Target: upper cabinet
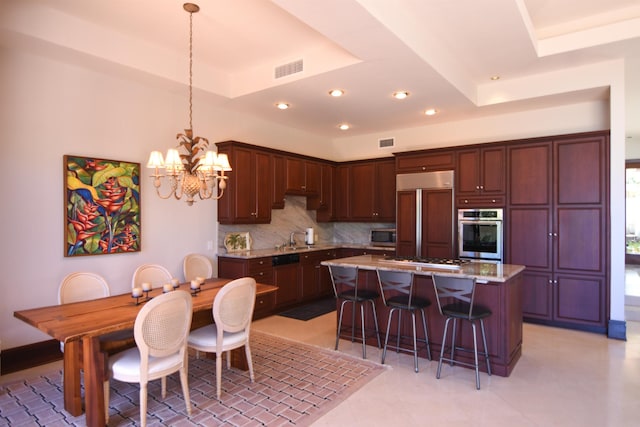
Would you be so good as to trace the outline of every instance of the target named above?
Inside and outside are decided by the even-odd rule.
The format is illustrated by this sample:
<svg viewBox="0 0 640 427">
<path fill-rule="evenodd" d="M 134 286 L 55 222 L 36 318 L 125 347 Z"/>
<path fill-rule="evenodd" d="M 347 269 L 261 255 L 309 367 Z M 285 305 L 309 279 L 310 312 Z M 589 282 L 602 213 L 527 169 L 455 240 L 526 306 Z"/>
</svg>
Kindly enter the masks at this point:
<svg viewBox="0 0 640 427">
<path fill-rule="evenodd" d="M 492 146 L 489 147 L 458 150 L 456 154 L 457 168 L 456 187 L 457 205 L 477 205 L 481 206 L 504 205 L 506 172 L 505 161 L 505 146 Z"/>
<path fill-rule="evenodd" d="M 404 153 L 396 153 L 396 173 L 401 174 L 445 170 L 453 170 L 456 164 L 455 160 L 455 151 L 451 150 L 438 150 L 416 151 Z"/>
<path fill-rule="evenodd" d="M 335 167 L 331 164 L 320 164 L 320 173 L 321 177 L 320 182 L 320 191 L 318 196 L 312 197 L 307 197 L 307 210 L 317 210 L 316 219 L 319 222 L 327 222 L 333 220 L 334 208 L 334 181 Z"/>
<path fill-rule="evenodd" d="M 395 159 L 382 159 L 351 164 L 349 168 L 349 220 L 354 221 L 377 222 L 395 222 Z"/>
<path fill-rule="evenodd" d="M 222 224 L 247 224 L 270 223 L 271 219 L 272 192 L 263 190 L 264 188 L 271 189 L 273 184 L 272 177 L 272 157 L 270 153 L 249 147 L 230 141 L 216 143 L 219 153 L 227 153 L 233 171 L 229 172 L 229 182 L 224 196 L 218 200 L 218 221 Z"/>
<path fill-rule="evenodd" d="M 320 194 L 321 165 L 319 162 L 293 157 L 285 157 L 286 194 L 301 195 L 305 196 L 314 195 Z"/>
<path fill-rule="evenodd" d="M 274 154 L 272 157 L 272 176 L 273 180 L 272 207 L 274 209 L 283 209 L 285 205 L 285 200 L 286 184 L 285 180 L 286 170 L 286 164 L 284 155 Z"/>
</svg>

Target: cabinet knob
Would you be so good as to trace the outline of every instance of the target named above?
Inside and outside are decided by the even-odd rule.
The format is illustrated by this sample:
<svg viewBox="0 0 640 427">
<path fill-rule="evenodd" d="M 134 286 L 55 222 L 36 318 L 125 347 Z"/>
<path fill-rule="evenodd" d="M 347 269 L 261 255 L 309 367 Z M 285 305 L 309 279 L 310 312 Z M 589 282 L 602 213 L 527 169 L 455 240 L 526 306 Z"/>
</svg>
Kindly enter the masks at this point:
<svg viewBox="0 0 640 427">
<path fill-rule="evenodd" d="M 484 186 L 482 185 L 481 184 L 479 188 L 482 190 L 484 189 Z"/>
<path fill-rule="evenodd" d="M 492 199 L 492 203 L 496 203 L 496 200 L 494 199 Z"/>
<path fill-rule="evenodd" d="M 424 165 L 422 168 L 422 171 L 426 171 L 426 167 Z"/>
<path fill-rule="evenodd" d="M 469 203 L 467 198 L 466 200 L 465 198 L 464 203 L 467 204 Z"/>
<path fill-rule="evenodd" d="M 301 189 L 304 191 L 306 191 L 306 186 L 304 185 L 300 187 L 302 188 Z"/>
<path fill-rule="evenodd" d="M 481 188 L 481 186 L 477 185 L 476 188 L 476 190 L 480 190 Z"/>
</svg>

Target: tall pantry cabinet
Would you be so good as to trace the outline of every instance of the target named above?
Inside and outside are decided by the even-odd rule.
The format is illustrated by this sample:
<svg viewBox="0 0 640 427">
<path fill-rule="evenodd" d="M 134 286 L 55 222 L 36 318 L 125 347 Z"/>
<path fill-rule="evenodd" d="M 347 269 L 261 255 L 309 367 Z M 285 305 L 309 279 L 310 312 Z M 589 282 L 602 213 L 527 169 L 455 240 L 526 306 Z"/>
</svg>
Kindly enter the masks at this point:
<svg viewBox="0 0 640 427">
<path fill-rule="evenodd" d="M 506 245 L 507 263 L 526 265 L 523 280 L 524 318 L 534 321 L 606 333 L 609 303 L 607 280 L 608 266 L 608 235 L 609 142 L 608 133 L 599 132 L 564 138 L 507 145 L 508 181 L 508 215 Z"/>
</svg>

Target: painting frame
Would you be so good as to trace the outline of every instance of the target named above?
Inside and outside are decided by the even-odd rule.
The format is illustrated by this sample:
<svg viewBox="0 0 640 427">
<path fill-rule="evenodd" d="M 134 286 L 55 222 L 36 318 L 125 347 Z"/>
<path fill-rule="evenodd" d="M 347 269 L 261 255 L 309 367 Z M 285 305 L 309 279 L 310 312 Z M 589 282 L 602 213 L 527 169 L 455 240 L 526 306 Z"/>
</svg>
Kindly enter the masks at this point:
<svg viewBox="0 0 640 427">
<path fill-rule="evenodd" d="M 77 155 L 63 155 L 64 186 L 64 257 L 71 257 L 137 252 L 141 250 L 140 163 L 120 160 L 115 160 Z"/>
</svg>

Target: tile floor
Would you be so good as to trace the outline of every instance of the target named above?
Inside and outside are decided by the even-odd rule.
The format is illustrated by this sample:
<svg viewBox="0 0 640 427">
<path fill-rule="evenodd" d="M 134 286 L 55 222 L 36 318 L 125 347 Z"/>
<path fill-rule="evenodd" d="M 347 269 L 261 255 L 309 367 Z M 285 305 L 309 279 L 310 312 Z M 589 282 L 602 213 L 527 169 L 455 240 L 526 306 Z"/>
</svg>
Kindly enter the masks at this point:
<svg viewBox="0 0 640 427">
<path fill-rule="evenodd" d="M 315 422 L 313 426 L 406 426 L 410 425 L 485 426 L 499 427 L 504 426 L 640 426 L 640 322 L 627 322 L 627 341 L 611 340 L 602 335 L 529 324 L 525 324 L 523 354 L 512 375 L 506 378 L 481 374 L 481 391 L 475 390 L 473 372 L 465 368 L 444 366 L 441 380 L 435 379 L 436 361 L 420 360 L 420 373 L 414 373 L 411 355 L 391 353 L 387 354 L 387 364 L 391 367 Z M 274 316 L 254 322 L 254 329 L 326 348 L 333 348 L 336 317 L 334 312 L 306 322 L 278 316 Z M 361 357 L 361 344 L 340 340 L 340 351 Z M 368 360 L 379 362 L 381 351 L 373 347 L 367 347 Z"/>
<path fill-rule="evenodd" d="M 602 335 L 529 324 L 525 324 L 523 354 L 511 376 L 506 378 L 481 374 L 481 391 L 475 390 L 473 371 L 460 367 L 444 366 L 441 380 L 435 378 L 437 361 L 420 360 L 420 373 L 413 372 L 412 356 L 403 354 L 388 353 L 386 363 L 392 367 L 351 396 L 343 403 L 315 422 L 313 426 L 399 426 L 403 425 L 494 426 L 640 426 L 640 322 L 627 322 L 627 341 L 613 340 Z M 275 316 L 255 322 L 254 329 L 277 334 L 327 348 L 334 347 L 335 313 L 330 314 L 305 322 Z M 361 357 L 361 344 L 340 340 L 340 351 Z M 379 361 L 381 351 L 369 345 L 367 352 L 368 360 Z"/>
</svg>

